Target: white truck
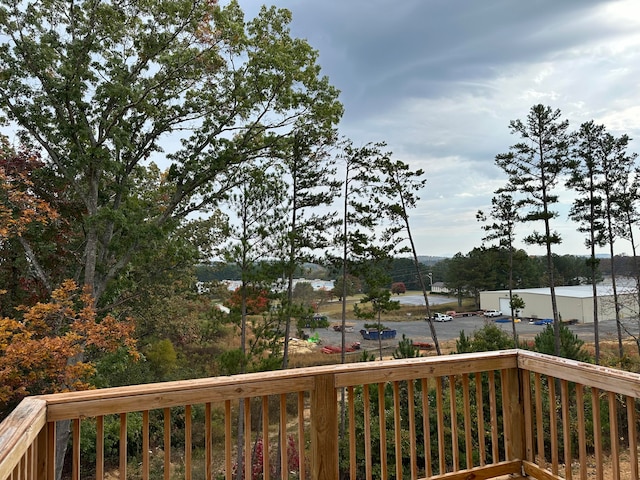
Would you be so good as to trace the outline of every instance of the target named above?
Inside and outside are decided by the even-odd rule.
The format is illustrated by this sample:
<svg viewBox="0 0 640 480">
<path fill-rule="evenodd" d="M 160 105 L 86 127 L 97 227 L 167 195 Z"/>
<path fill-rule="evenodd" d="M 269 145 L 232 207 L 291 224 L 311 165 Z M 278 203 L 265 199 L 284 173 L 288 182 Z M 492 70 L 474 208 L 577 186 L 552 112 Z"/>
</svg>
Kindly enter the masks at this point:
<svg viewBox="0 0 640 480">
<path fill-rule="evenodd" d="M 439 322 L 446 322 L 451 321 L 454 319 L 451 315 L 439 313 L 434 313 L 433 317 L 434 321 Z"/>
</svg>

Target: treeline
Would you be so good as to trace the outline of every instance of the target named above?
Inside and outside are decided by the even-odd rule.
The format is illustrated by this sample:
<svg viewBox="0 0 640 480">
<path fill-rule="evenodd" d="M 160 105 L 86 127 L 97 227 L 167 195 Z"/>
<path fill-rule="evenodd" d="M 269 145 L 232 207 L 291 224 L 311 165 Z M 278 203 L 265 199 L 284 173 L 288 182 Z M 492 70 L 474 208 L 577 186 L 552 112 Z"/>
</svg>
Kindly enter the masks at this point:
<svg viewBox="0 0 640 480">
<path fill-rule="evenodd" d="M 508 265 L 508 250 L 498 247 L 483 247 L 474 249 L 466 254 L 459 253 L 451 258 L 447 258 L 428 264 L 420 263 L 420 271 L 424 279 L 431 279 L 433 283 L 440 282 L 453 291 L 472 296 L 477 291 L 507 289 L 509 280 Z M 549 278 L 546 272 L 546 259 L 541 256 L 530 256 L 523 250 L 517 250 L 514 255 L 515 288 L 532 288 L 549 286 Z M 556 286 L 586 284 L 590 282 L 590 268 L 587 256 L 573 255 L 554 255 L 555 277 Z M 389 275 L 390 283 L 403 283 L 407 290 L 419 290 L 420 286 L 413 259 L 398 257 L 389 261 Z M 238 265 L 217 262 L 212 264 L 201 264 L 196 267 L 196 275 L 199 282 L 206 282 L 241 279 L 241 270 Z M 309 264 L 296 270 L 296 278 L 328 280 L 338 280 L 339 271 L 321 265 Z M 616 257 L 616 271 L 618 275 L 630 275 L 634 273 L 634 263 L 630 257 Z M 610 259 L 601 259 L 599 270 L 599 281 L 610 273 Z"/>
</svg>

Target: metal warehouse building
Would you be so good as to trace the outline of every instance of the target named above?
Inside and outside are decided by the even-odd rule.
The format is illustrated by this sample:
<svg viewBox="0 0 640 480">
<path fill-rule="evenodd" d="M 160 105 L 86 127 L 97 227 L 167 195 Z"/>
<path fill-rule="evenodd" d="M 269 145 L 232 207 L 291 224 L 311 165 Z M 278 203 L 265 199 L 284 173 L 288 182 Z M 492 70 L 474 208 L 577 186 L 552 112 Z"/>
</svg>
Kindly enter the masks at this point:
<svg viewBox="0 0 640 480">
<path fill-rule="evenodd" d="M 559 314 L 562 320 L 576 320 L 580 323 L 593 323 L 593 293 L 591 285 L 582 285 L 578 286 L 560 286 L 555 288 Z M 525 301 L 525 308 L 519 311 L 519 317 L 530 318 L 553 318 L 550 288 L 515 289 L 512 291 Z M 497 309 L 506 315 L 510 315 L 509 290 L 480 292 L 481 309 Z M 597 286 L 598 308 L 598 320 L 606 320 L 615 319 L 615 310 L 611 284 L 602 284 Z M 636 316 L 638 311 L 638 296 L 626 286 L 618 289 L 619 302 L 621 306 L 620 314 L 622 318 Z"/>
</svg>

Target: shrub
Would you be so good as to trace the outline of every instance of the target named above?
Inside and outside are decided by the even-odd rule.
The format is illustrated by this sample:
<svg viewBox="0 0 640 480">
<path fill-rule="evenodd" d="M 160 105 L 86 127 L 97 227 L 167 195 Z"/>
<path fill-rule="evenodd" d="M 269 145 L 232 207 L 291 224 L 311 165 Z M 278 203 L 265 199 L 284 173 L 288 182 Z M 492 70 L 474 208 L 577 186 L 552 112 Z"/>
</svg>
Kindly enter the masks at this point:
<svg viewBox="0 0 640 480">
<path fill-rule="evenodd" d="M 456 353 L 466 353 L 490 351 L 509 349 L 514 347 L 514 342 L 510 335 L 499 327 L 492 323 L 488 323 L 478 330 L 474 331 L 471 336 L 466 336 L 464 331 L 461 331 L 459 338 L 456 342 Z"/>
<path fill-rule="evenodd" d="M 583 348 L 584 342 L 571 332 L 567 326 L 561 323 L 560 326 L 560 357 L 586 362 L 591 362 L 591 357 Z M 555 345 L 554 326 L 552 324 L 545 326 L 545 329 L 536 336 L 534 342 L 534 351 L 551 355 L 555 355 Z"/>
</svg>

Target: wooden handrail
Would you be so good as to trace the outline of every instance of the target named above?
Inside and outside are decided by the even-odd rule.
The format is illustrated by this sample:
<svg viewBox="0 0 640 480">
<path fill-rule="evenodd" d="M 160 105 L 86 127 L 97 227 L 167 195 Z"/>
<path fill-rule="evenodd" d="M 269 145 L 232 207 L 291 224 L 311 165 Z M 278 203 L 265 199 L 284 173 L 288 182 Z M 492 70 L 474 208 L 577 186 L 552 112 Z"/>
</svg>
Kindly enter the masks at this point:
<svg viewBox="0 0 640 480">
<path fill-rule="evenodd" d="M 38 397 L 27 397 L 19 404 L 0 425 L 0 478 L 6 478 L 23 459 L 26 452 L 38 444 L 41 450 L 45 446 L 37 441 L 46 424 L 46 412 L 47 406 L 46 401 Z M 42 465 L 38 465 L 37 458 L 47 453 L 40 451 L 31 456 L 31 470 L 35 472 L 42 469 Z"/>
<path fill-rule="evenodd" d="M 561 465 L 563 458 L 570 460 L 585 456 L 585 435 L 601 436 L 599 428 L 586 432 L 585 414 L 593 415 L 594 427 L 598 425 L 600 408 L 608 408 L 611 425 L 605 434 L 612 438 L 612 455 L 619 458 L 618 429 L 627 429 L 630 447 L 637 446 L 635 402 L 640 398 L 640 375 L 522 350 L 502 351 L 316 367 L 58 394 L 26 398 L 0 425 L 0 480 L 11 478 L 39 478 L 51 480 L 53 455 L 49 454 L 55 434 L 54 421 L 72 420 L 76 437 L 85 418 L 96 418 L 101 424 L 109 414 L 120 414 L 120 425 L 127 426 L 126 413 L 143 412 L 148 436 L 149 411 L 168 412 L 171 407 L 182 407 L 187 413 L 186 423 L 191 425 L 191 405 L 205 405 L 210 429 L 211 404 L 224 404 L 226 418 L 230 418 L 231 406 L 238 398 L 253 399 L 262 404 L 262 438 L 268 442 L 268 397 L 278 398 L 281 430 L 291 420 L 299 452 L 304 449 L 305 439 L 310 443 L 308 471 L 313 479 L 324 480 L 338 478 L 340 457 L 338 448 L 341 388 L 348 388 L 349 455 L 355 459 L 354 403 L 358 394 L 365 413 L 364 421 L 391 425 L 389 433 L 380 432 L 381 439 L 390 442 L 391 448 L 384 442 L 372 447 L 370 424 L 362 432 L 368 454 L 381 455 L 379 468 L 387 466 L 387 456 L 392 459 L 404 454 L 399 444 L 402 437 L 397 429 L 404 418 L 399 415 L 400 402 L 409 416 L 422 415 L 424 423 L 417 423 L 410 419 L 402 435 L 410 432 L 411 451 L 405 459 L 413 477 L 417 475 L 416 430 L 430 425 L 431 432 L 421 433 L 424 446 L 422 472 L 429 478 L 489 478 L 492 473 L 527 473 L 533 478 L 556 479 L 564 467 L 564 477 L 571 476 L 571 464 Z M 288 421 L 284 411 L 288 394 L 295 394 L 297 414 Z M 385 384 L 393 394 L 393 412 L 385 413 L 385 407 L 377 400 L 385 395 Z M 287 462 L 287 437 L 279 436 L 280 464 Z M 250 404 L 245 401 L 243 413 L 247 426 L 251 420 Z M 626 409 L 627 422 L 619 422 L 613 412 Z M 572 452 L 572 436 L 579 435 L 579 451 Z M 126 470 L 126 453 L 121 452 L 121 472 Z M 249 456 L 252 444 L 245 438 L 244 454 Z M 226 458 L 224 470 L 231 472 L 232 458 Z M 79 449 L 74 438 L 74 463 L 78 461 Z M 599 436 L 595 445 L 597 455 L 602 456 Z M 372 468 L 370 458 L 365 458 L 367 472 Z M 225 436 L 229 436 L 231 424 L 227 419 Z M 542 427 L 551 420 L 552 433 Z M 120 431 L 120 442 L 126 444 L 126 435 Z M 578 418 L 577 431 L 569 421 Z M 471 410 L 469 403 L 477 400 L 476 410 Z M 542 401 L 547 395 L 554 400 L 548 404 Z M 395 461 L 396 474 L 401 473 L 401 466 Z M 592 407 L 593 413 L 585 412 L 585 404 Z M 230 452 L 232 443 L 228 438 L 225 443 Z M 637 466 L 631 478 L 638 479 Z M 465 448 L 473 448 L 477 459 Z M 427 398 L 427 386 L 434 398 Z M 149 468 L 147 458 L 142 468 Z M 432 466 L 438 475 L 430 474 Z M 432 440 L 437 447 L 428 447 Z M 350 470 L 354 475 L 355 463 Z"/>
</svg>

